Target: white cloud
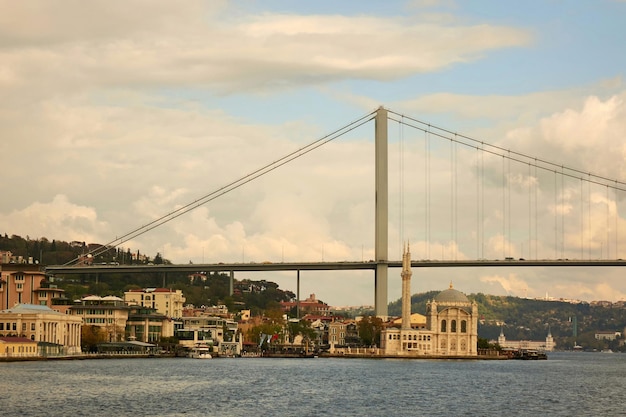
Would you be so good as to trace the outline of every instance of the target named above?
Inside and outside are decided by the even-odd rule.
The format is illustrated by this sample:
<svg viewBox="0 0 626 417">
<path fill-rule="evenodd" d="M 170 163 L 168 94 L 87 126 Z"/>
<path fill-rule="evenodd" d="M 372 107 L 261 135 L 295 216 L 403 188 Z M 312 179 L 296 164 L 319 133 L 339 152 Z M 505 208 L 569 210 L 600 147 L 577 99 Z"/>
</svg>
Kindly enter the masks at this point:
<svg viewBox="0 0 626 417">
<path fill-rule="evenodd" d="M 22 88 L 32 87 L 29 94 L 51 95 L 55 92 L 74 93 L 81 90 L 134 87 L 187 86 L 225 92 L 275 89 L 354 78 L 388 80 L 443 68 L 456 63 L 473 61 L 489 50 L 528 44 L 529 33 L 519 29 L 486 25 L 465 25 L 459 22 L 435 23 L 421 20 L 418 16 L 394 17 L 277 14 L 241 15 L 233 7 L 211 6 L 204 2 L 187 2 L 184 8 L 170 2 L 148 3 L 138 0 L 115 6 L 107 2 L 80 2 L 70 1 L 52 6 L 47 2 L 31 3 L 27 6 L 14 2 L 5 3 L 0 24 L 5 47 L 0 49 L 0 57 L 4 65 L 0 78 L 0 87 L 4 93 L 19 96 Z"/>
<path fill-rule="evenodd" d="M 24 239 L 27 235 L 32 239 L 43 237 L 51 239 L 59 238 L 63 236 L 70 236 L 67 231 L 71 231 L 71 240 L 77 240 L 92 243 L 105 243 L 94 240 L 101 238 L 109 229 L 107 222 L 100 220 L 94 207 L 80 206 L 69 201 L 65 195 L 58 194 L 49 202 L 34 202 L 25 208 L 15 210 L 7 214 L 0 213 L 0 223 L 12 229 L 3 231 L 8 234 L 21 234 Z"/>
<path fill-rule="evenodd" d="M 493 275 L 480 277 L 480 281 L 486 283 L 494 283 L 499 285 L 506 293 L 506 295 L 518 296 L 522 297 L 526 296 L 528 288 L 528 284 L 524 280 L 519 278 L 517 274 L 511 273 L 507 276 Z"/>
</svg>

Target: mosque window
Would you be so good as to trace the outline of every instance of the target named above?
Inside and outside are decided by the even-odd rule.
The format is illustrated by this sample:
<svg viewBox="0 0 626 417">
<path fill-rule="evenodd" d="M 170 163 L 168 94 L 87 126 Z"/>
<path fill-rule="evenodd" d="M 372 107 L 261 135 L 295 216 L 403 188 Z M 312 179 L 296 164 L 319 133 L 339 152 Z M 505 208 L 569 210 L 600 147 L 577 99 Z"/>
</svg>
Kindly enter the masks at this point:
<svg viewBox="0 0 626 417">
<path fill-rule="evenodd" d="M 467 324 L 466 320 L 462 320 L 461 323 L 461 331 L 462 333 L 466 333 L 467 331 Z"/>
<path fill-rule="evenodd" d="M 446 320 L 442 320 L 441 323 L 441 332 L 446 332 L 447 330 L 447 325 Z"/>
<path fill-rule="evenodd" d="M 457 330 L 457 324 L 456 320 L 451 320 L 451 332 L 456 332 Z"/>
</svg>

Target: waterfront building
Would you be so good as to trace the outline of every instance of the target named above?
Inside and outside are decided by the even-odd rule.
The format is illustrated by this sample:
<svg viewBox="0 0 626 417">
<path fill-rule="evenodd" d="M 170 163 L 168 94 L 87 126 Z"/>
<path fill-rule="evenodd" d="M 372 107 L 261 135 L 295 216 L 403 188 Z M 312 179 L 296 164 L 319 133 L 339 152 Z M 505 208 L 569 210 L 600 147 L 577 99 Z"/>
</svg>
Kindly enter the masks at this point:
<svg viewBox="0 0 626 417">
<path fill-rule="evenodd" d="M 14 307 L 0 311 L 0 337 L 21 337 L 37 342 L 40 354 L 48 352 L 71 354 L 80 353 L 82 322 L 81 318 L 57 312 L 46 306 L 26 304 L 19 304 Z"/>
<path fill-rule="evenodd" d="M 501 331 L 499 336 L 497 342 L 501 347 L 505 349 L 528 350 L 538 350 L 542 351 L 549 352 L 553 351 L 556 345 L 550 330 L 549 329 L 545 341 L 517 340 L 506 340 L 502 326 Z"/>
<path fill-rule="evenodd" d="M 192 317 L 182 317 L 182 328 L 175 329 L 175 335 L 179 340 L 179 344 L 188 348 L 192 348 L 200 343 L 205 343 L 214 347 L 213 351 L 223 356 L 237 356 L 241 354 L 243 340 L 242 335 L 238 330 L 238 322 L 221 317 L 209 316 L 194 316 Z"/>
<path fill-rule="evenodd" d="M 174 320 L 171 318 L 159 313 L 154 309 L 146 307 L 136 306 L 130 306 L 125 328 L 126 339 L 130 341 L 135 341 L 149 343 L 158 342 L 161 338 L 174 336 Z"/>
<path fill-rule="evenodd" d="M 106 332 L 108 342 L 116 342 L 125 340 L 125 329 L 129 315 L 130 309 L 121 298 L 114 296 L 107 296 L 103 297 L 93 295 L 82 298 L 68 308 L 69 314 L 75 316 L 82 318 L 84 325 L 98 326 Z"/>
<path fill-rule="evenodd" d="M 345 345 L 346 326 L 343 321 L 335 321 L 328 324 L 328 336 L 329 342 L 331 349 L 333 353 L 335 345 Z"/>
<path fill-rule="evenodd" d="M 63 297 L 64 290 L 58 288 L 53 284 L 49 283 L 44 272 L 41 273 L 39 265 L 19 263 L 12 264 L 0 264 L 0 309 L 7 309 L 18 304 L 25 304 L 44 305 L 52 308 L 52 300 Z"/>
<path fill-rule="evenodd" d="M 136 305 L 155 309 L 157 312 L 171 318 L 179 318 L 183 316 L 183 309 L 186 299 L 181 290 L 176 290 L 165 288 L 146 288 L 142 289 L 132 289 L 124 293 L 124 301 L 129 305 Z"/>
<path fill-rule="evenodd" d="M 382 355 L 413 357 L 417 356 L 440 357 L 472 357 L 477 356 L 477 345 L 478 311 L 476 302 L 470 302 L 466 295 L 450 286 L 447 290 L 441 292 L 427 303 L 427 310 L 424 323 L 418 316 L 414 318 L 411 312 L 411 299 L 410 286 L 412 273 L 411 266 L 410 249 L 408 244 L 403 252 L 402 281 L 402 316 L 399 321 L 391 321 L 381 333 L 381 351 Z"/>
<path fill-rule="evenodd" d="M 39 356 L 37 342 L 25 337 L 0 337 L 0 357 L 35 357 Z"/>
</svg>

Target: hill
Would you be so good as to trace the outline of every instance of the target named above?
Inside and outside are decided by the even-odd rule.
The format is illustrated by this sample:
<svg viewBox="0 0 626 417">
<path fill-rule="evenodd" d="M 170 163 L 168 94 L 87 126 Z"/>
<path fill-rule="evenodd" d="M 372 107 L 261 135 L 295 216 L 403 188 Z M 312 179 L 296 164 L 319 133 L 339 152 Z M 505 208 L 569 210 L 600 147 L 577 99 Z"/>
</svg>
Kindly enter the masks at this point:
<svg viewBox="0 0 626 417">
<path fill-rule="evenodd" d="M 96 280 L 89 274 L 72 275 L 67 277 L 55 277 L 54 282 L 59 288 L 63 289 L 68 300 L 73 300 L 86 295 L 112 295 L 123 297 L 124 292 L 136 288 L 165 287 L 182 290 L 188 304 L 199 306 L 224 304 L 233 312 L 247 307 L 255 315 L 269 309 L 278 308 L 279 301 L 289 301 L 296 296 L 291 292 L 281 290 L 277 284 L 266 280 L 253 281 L 249 280 L 235 281 L 235 294 L 230 295 L 230 284 L 228 275 L 221 273 L 205 273 L 200 272 L 190 275 L 183 273 L 168 273 L 165 285 L 163 274 L 157 273 L 139 273 L 129 274 L 119 273 L 102 275 Z M 9 236 L 5 234 L 0 236 L 0 251 L 10 251 L 14 262 L 28 262 L 42 264 L 64 264 L 80 257 L 87 253 L 95 253 L 89 261 L 95 264 L 104 263 L 127 264 L 171 264 L 158 253 L 152 258 L 138 251 L 123 250 L 95 243 L 57 241 L 44 238 L 32 239 L 15 235 Z"/>
</svg>

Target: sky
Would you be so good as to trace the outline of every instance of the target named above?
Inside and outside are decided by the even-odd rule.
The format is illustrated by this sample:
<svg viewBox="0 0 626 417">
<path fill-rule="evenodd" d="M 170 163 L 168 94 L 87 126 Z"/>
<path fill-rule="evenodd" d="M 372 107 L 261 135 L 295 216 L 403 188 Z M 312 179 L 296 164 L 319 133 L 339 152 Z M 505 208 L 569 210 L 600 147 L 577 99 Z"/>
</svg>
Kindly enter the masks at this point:
<svg viewBox="0 0 626 417">
<path fill-rule="evenodd" d="M 625 2 L 616 0 L 519 2 L 431 0 L 397 1 L 205 1 L 129 0 L 125 2 L 65 0 L 0 1 L 0 160 L 3 176 L 0 203 L 0 234 L 104 244 L 218 189 L 384 106 L 403 120 L 415 119 L 505 149 L 608 178 L 614 185 L 626 180 L 626 105 Z M 561 180 L 556 174 L 484 152 L 390 120 L 389 125 L 389 258 L 400 259 L 403 245 L 409 241 L 413 259 L 626 258 L 626 209 L 623 192 L 570 177 Z M 120 246 L 183 263 L 373 260 L 374 256 L 374 125 L 371 121 L 303 156 Z M 626 283 L 619 268 L 428 268 L 413 271 L 412 293 L 444 289 L 450 284 L 467 293 L 614 301 L 626 299 Z M 302 272 L 300 298 L 313 294 L 333 306 L 374 305 L 374 278 L 371 272 Z M 239 274 L 236 278 L 267 279 L 295 292 L 295 273 Z M 389 270 L 389 302 L 401 295 L 400 271 Z"/>
</svg>

